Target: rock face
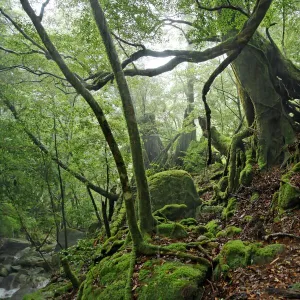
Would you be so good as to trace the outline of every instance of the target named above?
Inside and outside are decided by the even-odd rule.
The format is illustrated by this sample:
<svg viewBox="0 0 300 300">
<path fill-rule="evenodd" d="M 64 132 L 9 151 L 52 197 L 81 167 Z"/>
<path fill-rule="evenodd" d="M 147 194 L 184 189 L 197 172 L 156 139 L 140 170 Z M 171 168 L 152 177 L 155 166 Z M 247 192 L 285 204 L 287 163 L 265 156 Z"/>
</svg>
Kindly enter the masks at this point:
<svg viewBox="0 0 300 300">
<path fill-rule="evenodd" d="M 46 285 L 49 281 L 50 275 L 48 272 L 48 265 L 38 252 L 29 247 L 30 243 L 24 240 L 10 239 L 3 239 L 1 244 L 0 253 L 1 253 L 0 260 L 0 299 L 10 298 L 11 300 L 16 299 L 22 299 L 25 294 L 30 293 Z M 46 253 L 43 253 L 45 259 L 49 262 L 51 261 L 50 254 Z"/>
<path fill-rule="evenodd" d="M 193 181 L 190 175 L 186 171 L 180 170 L 172 170 L 158 173 L 152 176 L 148 179 L 152 203 L 152 212 L 162 208 L 166 205 L 173 204 L 185 204 L 187 207 L 187 211 L 185 217 L 194 217 L 196 208 L 201 202 L 198 195 Z"/>
<path fill-rule="evenodd" d="M 86 237 L 86 233 L 71 228 L 67 228 L 67 243 L 68 247 L 75 245 L 78 241 L 79 239 L 83 239 Z M 65 248 L 65 241 L 64 232 L 63 230 L 59 232 L 58 239 L 59 244 L 64 248 Z M 60 251 L 61 249 L 61 248 L 58 244 L 55 250 L 56 251 Z"/>
</svg>

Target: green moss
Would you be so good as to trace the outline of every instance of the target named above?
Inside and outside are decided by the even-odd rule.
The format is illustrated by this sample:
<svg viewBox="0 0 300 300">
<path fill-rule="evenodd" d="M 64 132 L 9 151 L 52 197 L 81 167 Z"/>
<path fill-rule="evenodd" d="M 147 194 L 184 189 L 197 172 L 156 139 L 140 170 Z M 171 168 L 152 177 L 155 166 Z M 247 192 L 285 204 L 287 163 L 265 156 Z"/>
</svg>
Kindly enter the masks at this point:
<svg viewBox="0 0 300 300">
<path fill-rule="evenodd" d="M 236 210 L 237 205 L 237 201 L 236 198 L 232 197 L 233 198 L 230 198 L 226 207 L 226 208 L 223 209 L 222 215 L 222 219 L 223 219 L 227 220 L 233 216 Z"/>
<path fill-rule="evenodd" d="M 258 265 L 270 263 L 277 255 L 283 252 L 285 248 L 284 245 L 280 244 L 273 244 L 266 246 L 267 247 L 257 249 L 253 255 L 252 254 L 251 263 L 254 264 L 260 264 Z"/>
<path fill-rule="evenodd" d="M 165 246 L 165 248 L 175 251 L 179 251 L 184 252 L 186 251 L 186 244 L 184 243 L 172 243 L 172 244 Z"/>
<path fill-rule="evenodd" d="M 166 262 L 164 263 L 160 260 L 156 260 L 154 265 L 153 262 L 150 263 L 145 263 L 139 275 L 139 280 L 141 285 L 136 291 L 138 299 L 145 300 L 150 300 L 154 299 L 161 300 L 168 300 L 195 299 L 201 295 L 201 284 L 204 282 L 208 268 L 205 266 L 197 264 L 191 264 L 191 265 L 180 262 Z"/>
<path fill-rule="evenodd" d="M 193 233 L 194 232 L 198 234 L 203 234 L 208 232 L 208 231 L 207 227 L 206 227 L 202 225 L 197 225 L 199 226 L 195 226 L 193 229 Z"/>
<path fill-rule="evenodd" d="M 184 217 L 185 214 L 186 216 L 187 210 L 187 206 L 184 204 L 168 204 L 170 205 L 166 205 L 162 208 L 153 213 L 155 215 L 167 218 L 168 220 L 175 221 L 179 219 Z"/>
<path fill-rule="evenodd" d="M 251 196 L 250 201 L 253 202 L 254 202 L 259 199 L 260 195 L 258 192 L 254 192 Z"/>
<path fill-rule="evenodd" d="M 192 178 L 186 171 L 180 170 L 171 170 L 158 173 L 148 178 L 149 190 L 151 195 L 152 203 L 152 210 L 155 211 L 162 208 L 166 205 L 173 204 L 183 204 L 187 205 L 187 211 L 185 217 L 194 217 L 196 207 L 202 204 L 198 195 Z"/>
<path fill-rule="evenodd" d="M 234 226 L 229 226 L 227 227 L 223 230 L 217 233 L 216 237 L 225 237 L 227 236 L 231 237 L 237 234 L 239 234 L 242 230 L 241 228 Z"/>
<path fill-rule="evenodd" d="M 65 294 L 72 289 L 72 284 L 68 282 L 62 281 L 64 282 L 60 282 L 53 284 L 47 285 L 47 286 L 31 294 L 25 295 L 22 300 L 35 300 L 54 299 Z"/>
<path fill-rule="evenodd" d="M 159 235 L 166 236 L 172 238 L 178 239 L 187 237 L 188 235 L 187 231 L 185 230 L 184 226 L 178 223 L 171 223 L 169 224 L 160 224 L 156 227 L 157 229 L 157 234 Z"/>
<path fill-rule="evenodd" d="M 128 271 L 132 257 L 131 253 L 118 252 L 112 256 L 105 258 L 97 265 L 88 271 L 86 279 L 83 284 L 82 296 L 82 300 L 107 299 L 112 299 L 116 300 L 120 299 L 124 299 L 124 289 L 126 285 Z"/>
<path fill-rule="evenodd" d="M 243 267 L 248 265 L 250 261 L 249 248 L 249 247 L 244 244 L 241 240 L 234 240 L 227 242 L 223 247 L 221 251 L 219 261 L 221 265 L 226 264 L 230 267 L 228 268 L 234 269 L 238 267 Z"/>
<path fill-rule="evenodd" d="M 181 224 L 185 226 L 190 226 L 197 225 L 198 222 L 193 218 L 186 218 L 188 219 L 184 219 L 180 221 L 180 225 Z"/>
<path fill-rule="evenodd" d="M 254 218 L 250 215 L 246 215 L 243 219 L 243 221 L 248 222 L 249 222 Z"/>
<path fill-rule="evenodd" d="M 209 222 L 205 225 L 205 226 L 209 233 L 211 233 L 215 237 L 218 232 L 219 230 L 220 232 L 220 227 L 218 221 L 219 220 L 213 220 Z"/>
<path fill-rule="evenodd" d="M 252 150 L 247 150 L 246 155 L 246 164 L 244 168 L 241 172 L 240 174 L 239 183 L 245 186 L 250 186 L 250 185 L 252 181 L 254 172 L 253 170 L 253 166 L 254 162 L 252 154 Z"/>
<path fill-rule="evenodd" d="M 225 192 L 226 189 L 228 185 L 228 176 L 223 176 L 225 177 L 222 177 L 218 183 L 218 188 L 221 192 Z"/>
<path fill-rule="evenodd" d="M 293 285 L 292 283 L 291 289 L 294 290 L 299 291 L 300 289 L 300 283 L 294 283 Z"/>
<path fill-rule="evenodd" d="M 289 183 L 283 183 L 280 188 L 278 202 L 279 206 L 283 209 L 289 209 L 294 207 L 300 204 L 300 191 Z"/>
</svg>

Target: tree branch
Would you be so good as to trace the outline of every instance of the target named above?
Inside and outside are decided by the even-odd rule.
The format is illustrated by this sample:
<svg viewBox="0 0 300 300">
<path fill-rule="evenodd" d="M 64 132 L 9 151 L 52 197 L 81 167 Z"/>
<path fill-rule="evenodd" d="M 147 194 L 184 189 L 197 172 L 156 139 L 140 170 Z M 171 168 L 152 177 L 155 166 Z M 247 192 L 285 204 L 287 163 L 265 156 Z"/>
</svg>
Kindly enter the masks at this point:
<svg viewBox="0 0 300 300">
<path fill-rule="evenodd" d="M 198 8 L 203 10 L 210 11 L 216 11 L 224 9 L 229 9 L 233 10 L 238 11 L 244 15 L 248 17 L 249 17 L 249 14 L 246 12 L 240 7 L 232 5 L 230 3 L 227 5 L 222 5 L 210 8 L 208 7 L 202 6 L 199 1 L 200 0 L 196 0 L 196 1 Z"/>
<path fill-rule="evenodd" d="M 155 69 L 146 69 L 142 70 L 138 69 L 127 70 L 123 71 L 126 76 L 146 76 L 151 77 L 173 70 L 179 63 L 185 62 L 200 63 L 217 57 L 235 50 L 240 47 L 244 47 L 249 41 L 263 19 L 273 0 L 257 0 L 257 5 L 250 17 L 245 23 L 241 31 L 235 36 L 230 38 L 214 47 L 201 51 L 175 50 L 154 51 L 149 49 L 140 50 L 134 53 L 122 63 L 122 68 L 124 69 L 131 63 L 143 57 L 165 57 L 176 56 L 164 65 Z M 99 90 L 110 81 L 114 79 L 114 74 L 110 74 L 100 79 L 94 84 L 92 84 L 85 86 L 90 90 Z"/>
<path fill-rule="evenodd" d="M 42 21 L 44 13 L 46 7 L 50 1 L 51 0 L 46 0 L 42 5 L 41 10 L 39 15 L 40 21 Z"/>
<path fill-rule="evenodd" d="M 14 117 L 17 121 L 23 125 L 23 129 L 33 143 L 45 154 L 50 156 L 52 161 L 53 161 L 62 168 L 66 171 L 72 175 L 84 184 L 89 188 L 93 190 L 99 194 L 104 196 L 111 200 L 115 201 L 118 199 L 118 195 L 109 193 L 104 189 L 100 187 L 95 185 L 86 178 L 78 173 L 71 169 L 59 159 L 54 155 L 52 155 L 45 145 L 35 136 L 28 130 L 20 119 L 15 107 L 14 106 L 8 99 L 3 99 L 4 103 L 12 113 Z"/>
</svg>

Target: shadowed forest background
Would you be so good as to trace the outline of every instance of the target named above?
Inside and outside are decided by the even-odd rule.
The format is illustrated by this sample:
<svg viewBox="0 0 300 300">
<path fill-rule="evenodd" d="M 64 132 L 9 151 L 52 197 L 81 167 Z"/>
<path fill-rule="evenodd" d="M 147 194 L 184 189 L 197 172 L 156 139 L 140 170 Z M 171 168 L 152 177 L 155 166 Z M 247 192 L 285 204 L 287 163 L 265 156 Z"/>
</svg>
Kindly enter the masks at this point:
<svg viewBox="0 0 300 300">
<path fill-rule="evenodd" d="M 299 149 L 300 115 L 300 64 L 299 59 L 300 3 L 296 0 L 216 0 L 116 1 L 80 0 L 56 1 L 0 0 L 0 277 L 0 299 L 150 299 L 300 299 L 300 211 L 300 156 Z"/>
</svg>

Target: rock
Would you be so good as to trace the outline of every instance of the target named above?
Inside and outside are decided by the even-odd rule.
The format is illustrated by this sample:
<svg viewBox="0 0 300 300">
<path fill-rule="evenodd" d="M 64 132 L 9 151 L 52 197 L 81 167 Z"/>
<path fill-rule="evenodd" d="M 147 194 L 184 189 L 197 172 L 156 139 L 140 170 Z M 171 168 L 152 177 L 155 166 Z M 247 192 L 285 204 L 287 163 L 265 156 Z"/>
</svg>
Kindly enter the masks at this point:
<svg viewBox="0 0 300 300">
<path fill-rule="evenodd" d="M 197 238 L 197 241 L 201 242 L 202 241 L 210 239 L 206 236 L 202 235 L 201 235 Z"/>
<path fill-rule="evenodd" d="M 169 224 L 159 224 L 157 227 L 157 234 L 159 235 L 166 236 L 172 238 L 179 239 L 184 238 L 188 236 L 188 234 L 183 225 L 182 225 L 178 223 L 173 223 Z"/>
<path fill-rule="evenodd" d="M 9 272 L 8 271 L 5 267 L 6 266 L 0 265 L 0 275 L 1 277 L 5 277 L 8 276 Z"/>
<path fill-rule="evenodd" d="M 153 257 L 149 257 L 143 264 L 138 274 L 138 280 L 141 284 L 135 289 L 139 299 L 172 299 L 176 300 L 191 299 L 200 299 L 203 291 L 202 286 L 205 281 L 208 271 L 208 267 L 201 264 L 196 264 L 178 261 L 167 261 L 162 257 L 157 259 Z M 124 299 L 124 289 L 119 287 L 126 287 L 127 277 L 127 271 L 129 268 L 132 257 L 131 253 L 117 252 L 113 256 L 105 258 L 98 263 L 95 267 L 88 272 L 82 287 L 82 299 Z M 92 284 L 97 280 L 97 285 Z"/>
<path fill-rule="evenodd" d="M 153 213 L 154 216 L 164 217 L 168 219 L 168 220 L 175 221 L 179 219 L 182 219 L 185 215 L 187 210 L 187 206 L 184 204 L 169 204 L 171 205 L 166 205 L 162 208 Z"/>
<path fill-rule="evenodd" d="M 79 239 L 83 239 L 86 238 L 86 233 L 70 228 L 67 228 L 67 243 L 68 247 L 75 245 L 76 245 Z M 64 249 L 65 247 L 65 243 L 64 230 L 63 230 L 59 232 L 58 239 L 58 244 L 55 249 L 56 252 L 61 250 L 59 243 Z"/>
<path fill-rule="evenodd" d="M 196 190 L 192 177 L 186 171 L 180 170 L 171 170 L 167 171 L 161 172 L 149 177 L 148 181 L 149 185 L 149 189 L 151 196 L 152 207 L 152 211 L 158 210 L 162 208 L 166 205 L 173 204 L 184 204 L 188 207 L 184 217 L 194 217 L 196 208 L 201 202 Z"/>
<path fill-rule="evenodd" d="M 1 240 L 0 253 L 0 255 L 4 255 L 9 254 L 7 255 L 13 256 L 18 252 L 30 246 L 30 242 L 29 242 L 25 240 L 9 238 L 5 238 Z"/>
<path fill-rule="evenodd" d="M 13 272 L 17 272 L 22 268 L 21 265 L 16 265 L 11 267 Z"/>
</svg>

